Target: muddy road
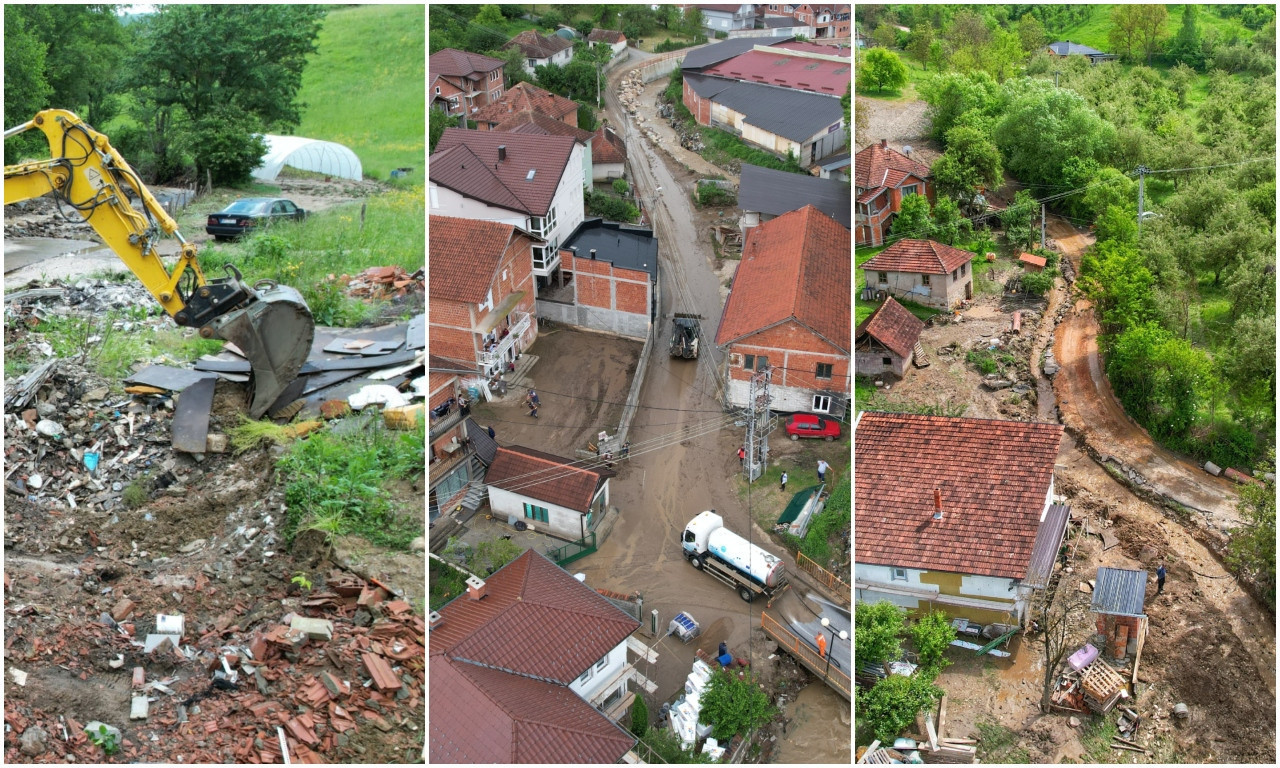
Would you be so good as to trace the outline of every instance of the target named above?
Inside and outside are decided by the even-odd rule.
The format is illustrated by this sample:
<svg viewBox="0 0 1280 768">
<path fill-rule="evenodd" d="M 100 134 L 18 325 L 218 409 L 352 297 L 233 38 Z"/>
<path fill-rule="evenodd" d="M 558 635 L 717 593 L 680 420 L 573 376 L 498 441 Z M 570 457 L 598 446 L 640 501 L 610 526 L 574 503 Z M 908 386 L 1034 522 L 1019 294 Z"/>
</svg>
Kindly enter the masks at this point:
<svg viewBox="0 0 1280 768">
<path fill-rule="evenodd" d="M 1230 481 L 1210 475 L 1187 459 L 1158 445 L 1141 426 L 1125 413 L 1110 387 L 1098 349 L 1097 338 L 1099 327 L 1095 311 L 1089 302 L 1078 299 L 1057 329 L 1053 347 L 1055 356 L 1062 369 L 1055 378 L 1054 387 L 1063 424 L 1078 435 L 1087 446 L 1101 456 L 1113 456 L 1136 473 L 1158 494 L 1203 514 L 1205 524 L 1223 531 L 1236 527 L 1241 523 L 1236 508 L 1238 494 Z M 1053 235 L 1078 270 L 1081 253 L 1092 241 L 1061 220 L 1055 220 Z"/>
</svg>

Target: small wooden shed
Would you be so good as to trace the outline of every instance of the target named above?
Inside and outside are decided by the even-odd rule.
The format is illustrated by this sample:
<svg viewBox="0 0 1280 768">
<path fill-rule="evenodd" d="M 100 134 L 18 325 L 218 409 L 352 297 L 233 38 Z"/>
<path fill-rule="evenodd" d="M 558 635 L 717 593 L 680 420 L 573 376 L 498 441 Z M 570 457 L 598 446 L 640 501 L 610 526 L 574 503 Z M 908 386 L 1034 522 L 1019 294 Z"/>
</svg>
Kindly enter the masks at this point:
<svg viewBox="0 0 1280 768">
<path fill-rule="evenodd" d="M 1024 252 L 1019 255 L 1019 261 L 1027 272 L 1041 272 L 1045 269 L 1047 262 L 1046 258 Z"/>
</svg>

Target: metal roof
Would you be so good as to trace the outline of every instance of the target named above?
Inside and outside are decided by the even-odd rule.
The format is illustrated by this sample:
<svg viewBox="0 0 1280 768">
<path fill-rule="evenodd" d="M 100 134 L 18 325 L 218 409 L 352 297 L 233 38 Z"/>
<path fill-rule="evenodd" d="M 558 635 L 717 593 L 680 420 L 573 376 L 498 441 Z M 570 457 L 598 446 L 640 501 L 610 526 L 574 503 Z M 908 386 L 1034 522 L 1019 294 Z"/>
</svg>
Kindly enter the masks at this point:
<svg viewBox="0 0 1280 768">
<path fill-rule="evenodd" d="M 1091 610 L 1096 613 L 1135 617 L 1142 616 L 1146 585 L 1148 575 L 1146 571 L 1103 567 L 1099 567 L 1096 577 Z"/>
<path fill-rule="evenodd" d="M 819 178 L 769 169 L 744 163 L 741 168 L 739 188 L 739 207 L 744 211 L 755 211 L 776 216 L 811 204 L 847 228 L 851 227 L 852 189 L 850 185 L 836 180 Z"/>
<path fill-rule="evenodd" d="M 753 83 L 737 82 L 716 92 L 713 97 L 716 102 L 744 115 L 747 123 L 793 141 L 804 141 L 843 119 L 843 111 L 838 97 Z M 698 94 L 706 97 L 694 84 L 695 79 L 711 79 L 704 76 L 689 75 L 687 79 Z"/>
<path fill-rule="evenodd" d="M 1033 547 L 1027 574 L 1023 581 L 1025 585 L 1035 588 L 1043 588 L 1047 585 L 1062 542 L 1067 521 L 1070 517 L 1070 507 L 1063 504 L 1052 504 L 1038 530 Z"/>
<path fill-rule="evenodd" d="M 589 259 L 592 248 L 597 251 L 596 258 L 601 261 L 606 261 L 617 267 L 646 272 L 656 282 L 658 267 L 658 242 L 651 229 L 607 221 L 597 218 L 585 219 L 559 248 L 573 250 L 576 257 Z"/>
<path fill-rule="evenodd" d="M 682 71 L 695 70 L 710 66 L 751 50 L 757 45 L 772 45 L 780 42 L 793 41 L 794 37 L 773 38 L 744 37 L 728 39 L 724 41 L 689 51 L 684 57 L 680 65 Z"/>
</svg>

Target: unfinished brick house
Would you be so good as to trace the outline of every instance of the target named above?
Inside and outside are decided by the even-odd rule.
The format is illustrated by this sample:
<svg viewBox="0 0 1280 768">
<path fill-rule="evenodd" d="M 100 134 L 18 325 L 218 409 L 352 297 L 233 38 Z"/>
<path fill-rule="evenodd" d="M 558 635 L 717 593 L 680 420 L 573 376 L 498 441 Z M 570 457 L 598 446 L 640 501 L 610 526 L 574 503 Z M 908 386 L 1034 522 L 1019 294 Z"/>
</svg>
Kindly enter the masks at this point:
<svg viewBox="0 0 1280 768">
<path fill-rule="evenodd" d="M 536 311 L 532 271 L 532 248 L 542 242 L 514 225 L 444 216 L 429 216 L 428 260 L 430 272 L 428 321 L 433 355 L 467 363 L 480 378 L 510 362 L 532 344 L 537 334 Z"/>
<path fill-rule="evenodd" d="M 913 359 L 915 347 L 926 324 L 891 297 L 890 297 L 855 329 L 855 370 L 857 375 L 876 375 L 888 373 L 902 378 Z"/>
<path fill-rule="evenodd" d="M 746 407 L 753 373 L 771 368 L 772 409 L 783 412 L 809 412 L 844 417 L 851 393 L 849 284 L 851 275 L 850 232 L 811 204 L 755 226 L 746 237 L 741 258 L 714 343 L 725 351 L 726 407 Z"/>
<path fill-rule="evenodd" d="M 504 88 L 504 62 L 499 59 L 454 49 L 443 49 L 429 57 L 428 69 L 430 78 L 429 91 L 430 105 L 451 115 L 469 115 L 502 97 Z"/>
<path fill-rule="evenodd" d="M 973 253 L 929 240 L 904 239 L 896 242 L 859 267 L 865 271 L 865 290 L 876 298 L 883 296 L 894 296 L 948 311 L 973 296 L 971 264 Z"/>
<path fill-rule="evenodd" d="M 1047 585 L 1054 568 L 1071 509 L 1055 499 L 1054 468 L 1063 431 L 1059 424 L 867 412 L 859 414 L 854 424 L 855 466 L 855 600 L 865 603 L 887 600 L 915 614 L 937 610 L 978 623 L 1025 624 L 1034 593 Z"/>
<path fill-rule="evenodd" d="M 646 338 L 656 313 L 658 304 L 658 242 L 651 229 L 589 218 L 566 240 L 559 253 L 562 279 L 540 292 L 538 300 L 538 315 L 554 321 L 633 338 Z"/>
<path fill-rule="evenodd" d="M 894 216 L 900 211 L 903 197 L 913 194 L 925 194 L 932 206 L 936 198 L 929 167 L 889 147 L 885 139 L 878 144 L 866 147 L 855 155 L 854 166 L 856 208 L 855 213 L 855 245 L 881 246 L 889 234 Z"/>
</svg>

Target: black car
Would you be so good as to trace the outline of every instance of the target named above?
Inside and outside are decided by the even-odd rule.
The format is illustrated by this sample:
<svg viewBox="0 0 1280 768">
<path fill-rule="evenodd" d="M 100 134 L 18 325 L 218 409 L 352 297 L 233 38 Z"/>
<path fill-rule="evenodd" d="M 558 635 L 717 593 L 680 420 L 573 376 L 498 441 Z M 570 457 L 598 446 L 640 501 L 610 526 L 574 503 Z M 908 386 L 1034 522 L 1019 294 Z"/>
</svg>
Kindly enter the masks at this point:
<svg viewBox="0 0 1280 768">
<path fill-rule="evenodd" d="M 280 198 L 243 198 L 233 202 L 221 211 L 209 216 L 206 225 L 206 232 L 219 240 L 223 240 L 241 236 L 257 227 L 267 226 L 274 221 L 285 219 L 300 220 L 305 218 L 307 212 L 289 200 Z"/>
</svg>

